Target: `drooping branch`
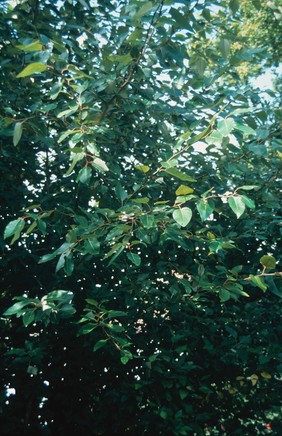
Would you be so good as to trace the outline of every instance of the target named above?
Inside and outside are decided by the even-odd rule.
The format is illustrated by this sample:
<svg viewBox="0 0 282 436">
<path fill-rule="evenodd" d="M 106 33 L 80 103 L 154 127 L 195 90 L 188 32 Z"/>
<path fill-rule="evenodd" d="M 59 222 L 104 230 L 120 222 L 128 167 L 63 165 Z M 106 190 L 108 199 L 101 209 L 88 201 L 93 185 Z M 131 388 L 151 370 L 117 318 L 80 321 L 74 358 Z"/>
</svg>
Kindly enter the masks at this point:
<svg viewBox="0 0 282 436">
<path fill-rule="evenodd" d="M 107 113 L 109 108 L 118 95 L 130 84 L 133 78 L 134 73 L 136 72 L 141 61 L 144 57 L 146 50 L 154 32 L 155 26 L 158 20 L 161 15 L 165 0 L 162 0 L 158 5 L 153 15 L 147 31 L 144 43 L 136 60 L 133 62 L 131 64 L 123 79 L 123 83 L 120 86 L 118 90 L 115 94 L 110 100 L 106 102 L 100 116 L 99 125 L 105 117 Z"/>
</svg>

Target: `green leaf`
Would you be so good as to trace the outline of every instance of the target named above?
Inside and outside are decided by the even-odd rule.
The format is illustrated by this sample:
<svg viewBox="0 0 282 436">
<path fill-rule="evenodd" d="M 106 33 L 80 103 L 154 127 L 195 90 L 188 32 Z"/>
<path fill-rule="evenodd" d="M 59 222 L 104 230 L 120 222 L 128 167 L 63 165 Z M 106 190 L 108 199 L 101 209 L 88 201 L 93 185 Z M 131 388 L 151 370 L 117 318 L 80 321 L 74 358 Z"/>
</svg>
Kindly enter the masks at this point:
<svg viewBox="0 0 282 436">
<path fill-rule="evenodd" d="M 281 280 L 282 279 L 278 278 L 277 283 L 278 284 L 279 282 L 280 288 L 279 290 L 273 278 L 273 276 L 267 276 L 266 279 L 265 279 L 269 288 L 269 289 L 272 293 L 280 298 L 282 298 L 282 291 Z"/>
<path fill-rule="evenodd" d="M 60 317 L 64 318 L 68 318 L 72 316 L 76 313 L 76 309 L 71 305 L 69 304 L 65 304 L 59 308 L 59 313 Z"/>
<path fill-rule="evenodd" d="M 31 64 L 30 64 L 21 71 L 16 77 L 19 78 L 23 78 L 34 74 L 43 72 L 47 69 L 47 65 L 40 63 L 36 62 Z"/>
<path fill-rule="evenodd" d="M 64 300 L 64 301 L 68 300 L 68 301 L 72 300 L 73 296 L 73 292 L 66 290 L 56 290 L 48 293 L 48 301 L 51 300 Z"/>
<path fill-rule="evenodd" d="M 175 204 L 180 204 L 187 203 L 185 202 L 192 200 L 190 199 L 199 198 L 195 195 L 191 195 L 192 194 L 188 195 L 183 195 L 176 197 Z"/>
<path fill-rule="evenodd" d="M 234 14 L 239 10 L 240 6 L 239 0 L 230 0 L 229 5 L 230 8 L 233 14 Z"/>
<path fill-rule="evenodd" d="M 142 197 L 138 198 L 132 199 L 133 202 L 137 204 L 146 204 L 150 202 L 148 201 L 150 201 L 148 197 Z"/>
<path fill-rule="evenodd" d="M 109 340 L 110 339 L 102 339 L 97 342 L 96 343 L 93 349 L 94 353 L 95 352 L 106 345 Z"/>
<path fill-rule="evenodd" d="M 25 226 L 25 224 L 24 220 L 21 220 L 21 222 L 19 226 L 14 234 L 14 235 L 10 243 L 10 245 L 13 245 L 15 241 L 19 239 L 21 234 L 21 232 Z"/>
<path fill-rule="evenodd" d="M 149 166 L 145 165 L 136 165 L 135 168 L 140 171 L 144 173 L 146 173 L 150 170 Z"/>
<path fill-rule="evenodd" d="M 131 262 L 137 266 L 140 266 L 141 262 L 141 258 L 138 254 L 130 253 L 126 253 L 127 257 Z"/>
<path fill-rule="evenodd" d="M 127 192 L 120 186 L 122 185 L 117 185 L 115 189 L 115 192 L 118 199 L 123 203 L 125 201 L 128 196 Z"/>
<path fill-rule="evenodd" d="M 22 318 L 24 326 L 26 327 L 32 323 L 34 322 L 35 317 L 35 313 L 34 309 L 30 309 L 24 313 Z"/>
<path fill-rule="evenodd" d="M 197 202 L 196 206 L 199 213 L 202 221 L 204 221 L 213 213 L 214 209 L 214 204 L 213 204 L 209 201 L 205 200 L 201 200 Z"/>
<path fill-rule="evenodd" d="M 100 243 L 98 239 L 94 237 L 89 237 L 84 243 L 84 248 L 85 252 L 91 254 L 96 255 L 94 254 L 99 254 L 100 250 Z"/>
<path fill-rule="evenodd" d="M 186 140 L 190 138 L 192 132 L 189 130 L 187 130 L 184 134 L 180 135 L 180 136 L 179 138 L 185 141 Z"/>
<path fill-rule="evenodd" d="M 164 168 L 172 168 L 177 166 L 178 164 L 178 159 L 170 159 L 167 161 L 162 161 L 161 164 L 163 167 Z"/>
<path fill-rule="evenodd" d="M 39 231 L 43 234 L 41 235 L 46 235 L 46 226 L 47 228 L 46 222 L 40 219 L 38 219 L 37 222 Z"/>
<path fill-rule="evenodd" d="M 241 131 L 246 134 L 249 135 L 256 135 L 256 131 L 254 129 L 247 125 L 242 125 L 236 122 L 235 129 Z"/>
<path fill-rule="evenodd" d="M 255 209 L 255 204 L 253 200 L 248 197 L 244 195 L 241 196 L 243 202 L 244 202 L 246 206 L 252 209 Z"/>
<path fill-rule="evenodd" d="M 267 290 L 267 286 L 261 277 L 252 275 L 249 276 L 249 277 L 253 284 L 254 284 L 258 287 L 265 292 Z"/>
<path fill-rule="evenodd" d="M 66 130 L 68 131 L 64 131 L 59 138 L 57 142 L 59 143 L 59 144 L 63 142 L 68 136 L 73 135 L 77 132 L 80 132 L 77 130 Z"/>
<path fill-rule="evenodd" d="M 109 323 L 104 326 L 108 328 L 108 330 L 109 328 L 112 334 L 112 332 L 119 333 L 120 333 L 124 331 L 124 327 L 118 324 L 115 324 Z"/>
<path fill-rule="evenodd" d="M 20 219 L 16 219 L 18 220 L 14 220 L 8 223 L 4 231 L 4 239 L 6 239 L 17 233 L 19 229 L 21 230 L 24 224 L 24 220 Z"/>
<path fill-rule="evenodd" d="M 180 185 L 176 191 L 177 192 L 175 192 L 177 196 L 179 196 L 193 193 L 194 191 L 194 189 L 189 187 L 185 185 Z"/>
<path fill-rule="evenodd" d="M 122 356 L 120 359 L 122 364 L 125 364 L 123 365 L 127 364 L 130 359 L 128 356 Z"/>
<path fill-rule="evenodd" d="M 220 145 L 222 143 L 223 137 L 222 133 L 218 131 L 214 131 L 204 140 L 209 144 Z"/>
<path fill-rule="evenodd" d="M 125 245 L 124 245 L 122 246 L 121 246 L 111 258 L 108 264 L 108 266 L 110 266 L 122 252 L 125 248 Z"/>
<path fill-rule="evenodd" d="M 142 215 L 140 218 L 141 224 L 142 222 L 143 227 L 148 229 L 154 227 L 155 225 L 155 219 L 153 215 L 151 214 L 145 214 L 147 215 Z"/>
<path fill-rule="evenodd" d="M 275 269 L 276 265 L 276 260 L 273 256 L 269 255 L 265 255 L 260 258 L 260 262 L 263 266 L 264 268 L 269 269 Z"/>
<path fill-rule="evenodd" d="M 159 412 L 160 417 L 165 420 L 167 419 L 167 411 L 163 409 Z"/>
<path fill-rule="evenodd" d="M 65 253 L 62 253 L 59 258 L 57 263 L 55 271 L 57 272 L 64 267 L 65 263 L 65 259 L 66 255 Z"/>
<path fill-rule="evenodd" d="M 173 211 L 173 217 L 176 222 L 182 227 L 183 227 L 187 226 L 190 221 L 192 217 L 192 211 L 191 209 L 187 207 L 182 207 L 184 208 L 179 208 Z"/>
<path fill-rule="evenodd" d="M 88 334 L 95 330 L 98 326 L 99 325 L 95 324 L 87 323 L 89 324 L 84 325 L 79 329 L 79 333 L 82 334 Z M 96 351 L 95 349 L 94 351 Z"/>
<path fill-rule="evenodd" d="M 133 60 L 130 54 L 131 53 L 128 53 L 124 55 L 114 55 L 108 56 L 108 58 L 110 61 L 119 63 L 121 65 L 125 66 L 129 65 L 132 61 Z"/>
<path fill-rule="evenodd" d="M 16 146 L 17 146 L 20 141 L 21 137 L 22 137 L 23 127 L 23 123 L 21 122 L 17 122 L 15 125 L 14 129 L 13 138 L 13 145 Z"/>
<path fill-rule="evenodd" d="M 98 302 L 96 300 L 90 299 L 86 299 L 85 301 L 89 304 L 95 306 L 95 307 L 99 306 Z"/>
<path fill-rule="evenodd" d="M 23 51 L 41 51 L 43 46 L 42 45 L 39 40 L 37 40 L 33 42 L 25 45 L 16 45 L 16 48 Z"/>
<path fill-rule="evenodd" d="M 62 118 L 72 115 L 77 112 L 78 108 L 79 110 L 79 106 L 78 104 L 74 104 L 76 105 L 72 105 L 69 109 L 67 109 L 61 112 L 57 115 L 58 118 Z"/>
<path fill-rule="evenodd" d="M 259 189 L 259 186 L 257 185 L 244 185 L 239 187 L 238 186 L 237 190 L 241 189 L 244 190 L 255 190 Z"/>
<path fill-rule="evenodd" d="M 216 130 L 212 132 L 205 140 L 207 144 L 212 145 L 210 144 L 216 145 L 220 145 L 222 143 L 223 137 L 221 133 Z"/>
<path fill-rule="evenodd" d="M 136 13 L 133 18 L 134 20 L 138 20 L 146 14 L 154 7 L 152 2 L 150 1 L 148 2 L 146 2 Z"/>
<path fill-rule="evenodd" d="M 228 198 L 228 202 L 230 207 L 237 217 L 238 218 L 244 213 L 246 205 L 241 196 L 236 196 Z"/>
<path fill-rule="evenodd" d="M 123 311 L 114 310 L 110 310 L 107 314 L 107 318 L 110 319 L 119 317 L 123 316 L 121 317 L 127 316 L 127 313 Z"/>
<path fill-rule="evenodd" d="M 91 178 L 92 172 L 91 167 L 89 166 L 84 166 L 79 172 L 77 176 L 76 181 L 77 181 L 83 184 L 87 184 Z"/>
<path fill-rule="evenodd" d="M 218 130 L 223 137 L 225 137 L 229 135 L 232 131 L 236 125 L 235 121 L 231 118 L 227 118 L 218 122 Z"/>
<path fill-rule="evenodd" d="M 16 303 L 7 309 L 3 314 L 5 316 L 7 316 L 19 314 L 22 312 L 22 309 L 29 305 L 31 305 L 30 304 L 32 300 L 30 299 L 25 299 L 27 300 L 23 300 Z"/>
<path fill-rule="evenodd" d="M 199 77 L 203 77 L 205 71 L 208 65 L 207 61 L 201 56 L 198 54 L 193 54 L 190 58 L 189 63 L 190 69 L 198 75 Z"/>
<path fill-rule="evenodd" d="M 69 176 L 71 174 L 75 167 L 78 161 L 82 160 L 84 156 L 84 154 L 82 153 L 78 154 L 75 154 L 72 160 L 71 166 L 69 168 L 65 174 L 65 176 Z"/>
<path fill-rule="evenodd" d="M 37 221 L 33 221 L 25 232 L 26 235 L 28 235 L 33 232 L 33 231 L 37 226 Z"/>
<path fill-rule="evenodd" d="M 43 255 L 40 259 L 38 263 L 41 264 L 49 261 L 54 259 L 57 255 L 57 251 L 53 251 L 55 252 L 49 254 Z"/>
<path fill-rule="evenodd" d="M 229 242 L 222 242 L 222 248 L 225 249 L 233 249 L 237 247 L 233 244 Z"/>
<path fill-rule="evenodd" d="M 173 18 L 176 22 L 178 26 L 184 29 L 186 29 L 190 27 L 189 20 L 183 15 L 175 8 L 171 8 L 170 11 L 170 13 Z"/>
<path fill-rule="evenodd" d="M 226 58 L 229 56 L 230 50 L 230 41 L 226 39 L 222 38 L 224 39 L 220 39 L 219 45 L 219 49 L 223 57 Z"/>
<path fill-rule="evenodd" d="M 231 295 L 229 291 L 223 288 L 219 290 L 219 296 L 221 301 L 224 302 L 228 301 L 231 297 Z"/>
<path fill-rule="evenodd" d="M 239 295 L 249 298 L 251 296 L 244 291 L 243 290 L 239 285 L 238 287 L 238 283 L 235 283 L 228 286 L 228 290 L 231 294 L 232 295 L 233 293 L 233 297 L 237 295 L 238 296 Z M 235 293 L 236 295 L 234 295 Z"/>
<path fill-rule="evenodd" d="M 196 182 L 196 180 L 192 178 L 188 175 L 175 168 L 169 168 L 165 170 L 165 174 L 166 173 L 183 181 Z"/>
<path fill-rule="evenodd" d="M 105 162 L 101 159 L 99 158 L 95 158 L 91 163 L 93 167 L 94 167 L 99 171 L 103 173 L 109 171 L 109 169 Z"/>
<path fill-rule="evenodd" d="M 57 82 L 59 83 L 55 83 L 52 87 L 50 91 L 50 96 L 51 100 L 55 100 L 58 96 L 62 89 L 63 85 L 63 83 L 61 82 Z M 55 106 L 56 108 L 56 103 Z"/>
<path fill-rule="evenodd" d="M 222 242 L 220 241 L 213 240 L 209 245 L 209 249 L 211 253 L 218 253 L 218 251 L 222 249 Z"/>
<path fill-rule="evenodd" d="M 185 289 L 187 295 L 191 294 L 192 291 L 191 282 L 190 282 L 186 279 L 179 279 L 179 283 L 181 283 Z"/>
</svg>

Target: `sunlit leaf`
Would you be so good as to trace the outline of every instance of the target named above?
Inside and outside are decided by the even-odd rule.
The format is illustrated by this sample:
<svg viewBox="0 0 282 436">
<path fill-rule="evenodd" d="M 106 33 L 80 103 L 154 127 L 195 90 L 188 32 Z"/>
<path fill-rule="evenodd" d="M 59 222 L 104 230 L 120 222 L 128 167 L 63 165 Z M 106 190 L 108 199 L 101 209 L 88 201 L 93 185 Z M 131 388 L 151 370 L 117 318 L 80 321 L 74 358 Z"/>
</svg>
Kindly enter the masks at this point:
<svg viewBox="0 0 282 436">
<path fill-rule="evenodd" d="M 42 45 L 39 40 L 32 42 L 28 44 L 22 45 L 16 45 L 16 48 L 23 51 L 41 51 L 42 49 Z"/>
<path fill-rule="evenodd" d="M 247 125 L 242 125 L 236 122 L 235 129 L 241 131 L 247 135 L 255 135 L 256 133 L 256 131 L 254 129 Z"/>
<path fill-rule="evenodd" d="M 14 220 L 8 223 L 4 231 L 4 239 L 6 239 L 10 237 L 16 233 L 19 229 L 22 229 L 23 224 L 24 226 L 24 221 L 21 219 L 16 219 L 18 220 Z"/>
<path fill-rule="evenodd" d="M 259 186 L 257 185 L 244 185 L 239 187 L 238 186 L 237 190 L 241 189 L 242 190 L 255 190 L 259 189 Z"/>
<path fill-rule="evenodd" d="M 3 314 L 3 315 L 7 316 L 14 315 L 20 313 L 21 313 L 22 309 L 29 305 L 31 305 L 30 304 L 32 300 L 28 299 L 23 299 L 23 300 L 16 303 L 7 309 Z"/>
<path fill-rule="evenodd" d="M 112 55 L 108 57 L 109 60 L 113 62 L 117 62 L 122 65 L 126 66 L 127 65 L 131 62 L 132 62 L 132 58 L 130 54 L 128 53 L 129 54 L 121 55 Z"/>
<path fill-rule="evenodd" d="M 189 223 L 192 217 L 192 211 L 191 209 L 187 207 L 182 207 L 184 208 L 179 208 L 174 210 L 173 213 L 173 217 L 176 222 L 182 227 L 186 227 Z"/>
<path fill-rule="evenodd" d="M 36 62 L 31 64 L 30 64 L 21 71 L 16 77 L 18 78 L 22 78 L 39 73 L 43 72 L 47 69 L 47 65 L 40 63 Z"/>
<path fill-rule="evenodd" d="M 152 2 L 150 1 L 145 3 L 141 6 L 141 7 L 136 13 L 133 18 L 136 20 L 140 19 L 142 17 L 150 11 L 154 6 Z"/>
<path fill-rule="evenodd" d="M 166 173 L 170 175 L 183 181 L 196 182 L 196 180 L 192 178 L 192 177 L 187 174 L 182 172 L 179 170 L 175 168 L 169 168 L 165 170 L 165 174 Z"/>
<path fill-rule="evenodd" d="M 21 137 L 22 137 L 23 127 L 23 123 L 19 122 L 18 121 L 15 125 L 14 129 L 13 140 L 13 145 L 16 146 L 17 146 L 20 141 Z"/>
<path fill-rule="evenodd" d="M 231 118 L 227 118 L 218 122 L 218 130 L 223 137 L 225 137 L 229 135 L 232 131 L 236 125 L 235 120 Z"/>
<path fill-rule="evenodd" d="M 175 192 L 177 196 L 183 195 L 190 194 L 194 192 L 194 189 L 189 187 L 185 185 L 180 185 L 176 191 L 177 192 Z"/>
<path fill-rule="evenodd" d="M 67 117 L 74 114 L 75 113 L 76 113 L 79 107 L 78 103 L 77 105 L 76 103 L 75 105 L 73 105 L 69 108 L 61 112 L 57 115 L 58 118 L 62 118 Z"/>
<path fill-rule="evenodd" d="M 274 269 L 276 266 L 276 260 L 273 256 L 269 255 L 265 255 L 260 258 L 260 262 L 263 266 L 264 267 L 268 269 Z"/>
<path fill-rule="evenodd" d="M 216 144 L 221 144 L 224 137 L 221 132 L 215 130 L 204 140 L 209 144 L 213 144 L 218 145 Z"/>
<path fill-rule="evenodd" d="M 109 171 L 109 169 L 105 162 L 102 159 L 98 158 L 94 158 L 94 159 L 91 163 L 98 171 L 103 172 L 101 173 Z"/>
<path fill-rule="evenodd" d="M 146 173 L 150 170 L 149 166 L 145 165 L 136 165 L 135 168 L 140 171 L 144 173 Z"/>
<path fill-rule="evenodd" d="M 258 376 L 256 374 L 252 374 L 249 378 L 251 380 L 252 386 L 255 386 L 257 384 L 258 380 Z"/>
<path fill-rule="evenodd" d="M 205 200 L 201 200 L 197 202 L 196 206 L 202 220 L 203 221 L 204 221 L 210 217 L 214 210 L 214 205 L 211 201 Z"/>
<path fill-rule="evenodd" d="M 232 196 L 234 197 L 229 197 L 228 200 L 229 205 L 233 212 L 236 214 L 237 218 L 238 218 L 243 214 L 245 210 L 245 206 L 246 206 L 241 196 Z"/>
</svg>

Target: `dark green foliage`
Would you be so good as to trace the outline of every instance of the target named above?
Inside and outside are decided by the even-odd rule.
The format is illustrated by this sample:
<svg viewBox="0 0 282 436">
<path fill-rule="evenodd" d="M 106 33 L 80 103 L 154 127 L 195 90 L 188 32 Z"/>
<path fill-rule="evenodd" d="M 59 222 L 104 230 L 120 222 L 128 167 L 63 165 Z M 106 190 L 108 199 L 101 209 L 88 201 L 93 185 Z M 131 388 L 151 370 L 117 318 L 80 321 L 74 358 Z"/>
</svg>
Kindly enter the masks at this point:
<svg viewBox="0 0 282 436">
<path fill-rule="evenodd" d="M 112 1 L 66 0 L 56 4 L 50 1 L 22 0 L 0 4 L 1 46 L 0 75 L 1 179 L 0 194 L 1 240 L 1 373 L 0 422 L 1 436 L 22 435 L 229 435 L 280 434 L 281 320 L 281 215 L 280 196 L 282 143 L 280 130 L 281 118 L 278 97 L 270 90 L 267 99 L 247 81 L 240 81 L 237 67 L 262 58 L 262 47 L 234 49 L 238 27 L 244 20 L 237 1 L 192 2 L 180 1 Z"/>
</svg>

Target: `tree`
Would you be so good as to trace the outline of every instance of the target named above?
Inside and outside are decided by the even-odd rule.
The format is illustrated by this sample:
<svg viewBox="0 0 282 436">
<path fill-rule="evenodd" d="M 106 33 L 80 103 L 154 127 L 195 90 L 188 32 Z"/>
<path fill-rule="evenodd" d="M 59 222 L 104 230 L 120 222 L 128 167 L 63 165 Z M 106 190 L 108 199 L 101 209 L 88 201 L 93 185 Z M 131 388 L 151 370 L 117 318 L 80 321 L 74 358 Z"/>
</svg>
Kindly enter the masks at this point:
<svg viewBox="0 0 282 436">
<path fill-rule="evenodd" d="M 24 0 L 1 3 L 2 44 L 1 49 L 1 155 L 2 295 L 1 434 L 58 435 L 87 433 L 91 435 L 138 434 L 186 435 L 195 434 L 279 434 L 279 409 L 281 402 L 278 387 L 281 368 L 280 325 L 281 271 L 278 247 L 281 242 L 281 208 L 279 202 L 281 159 L 281 113 L 277 96 L 270 89 L 267 101 L 247 80 L 242 81 L 238 69 L 245 62 L 260 62 L 264 45 L 239 44 L 238 27 L 249 18 L 234 0 L 210 2 L 71 0 L 61 2 Z M 269 36 L 276 40 L 275 26 Z"/>
</svg>

